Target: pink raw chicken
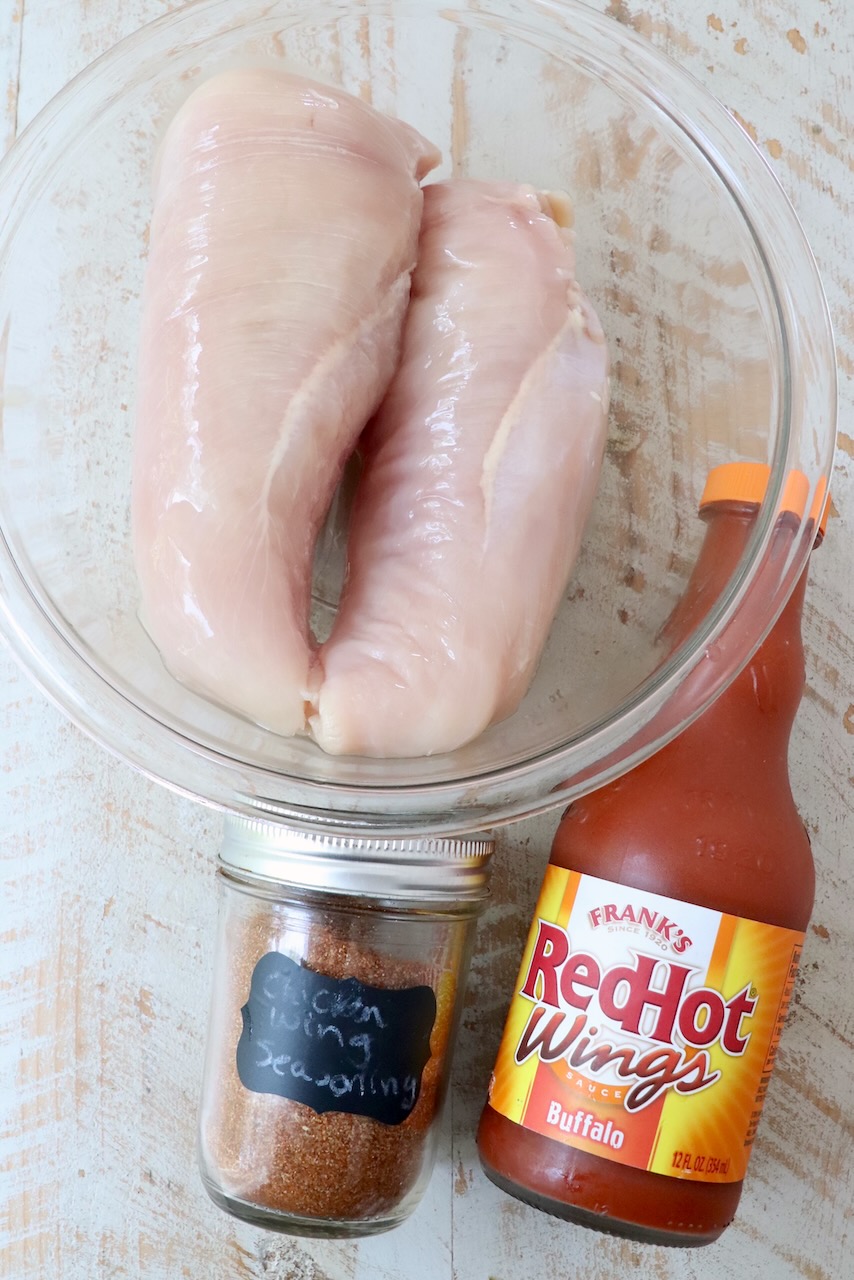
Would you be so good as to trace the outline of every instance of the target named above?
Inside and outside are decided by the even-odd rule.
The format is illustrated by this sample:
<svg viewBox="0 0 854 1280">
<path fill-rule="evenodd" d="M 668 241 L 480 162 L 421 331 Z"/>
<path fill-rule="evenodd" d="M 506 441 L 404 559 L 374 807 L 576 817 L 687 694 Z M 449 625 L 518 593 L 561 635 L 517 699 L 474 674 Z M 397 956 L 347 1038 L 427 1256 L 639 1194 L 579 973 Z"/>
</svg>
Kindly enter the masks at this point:
<svg viewBox="0 0 854 1280">
<path fill-rule="evenodd" d="M 436 150 L 410 127 L 384 117 L 345 93 L 270 69 L 221 74 L 198 89 L 174 118 L 159 156 L 143 317 L 133 510 L 134 538 L 145 625 L 171 672 L 192 688 L 287 736 L 304 727 L 313 656 L 309 627 L 310 581 L 314 543 L 346 458 L 380 400 L 396 366 L 422 209 L 419 181 L 440 159 Z"/>
<path fill-rule="evenodd" d="M 572 235 L 557 225 L 561 202 L 522 186 L 459 181 L 427 187 L 420 245 L 399 371 L 364 441 L 366 468 L 356 499 L 349 549 L 349 575 L 334 631 L 321 655 L 324 677 L 311 729 L 327 752 L 411 757 L 454 750 L 515 709 L 529 686 L 577 554 L 597 484 L 606 436 L 608 358 L 603 333 L 589 303 L 575 283 Z"/>
</svg>

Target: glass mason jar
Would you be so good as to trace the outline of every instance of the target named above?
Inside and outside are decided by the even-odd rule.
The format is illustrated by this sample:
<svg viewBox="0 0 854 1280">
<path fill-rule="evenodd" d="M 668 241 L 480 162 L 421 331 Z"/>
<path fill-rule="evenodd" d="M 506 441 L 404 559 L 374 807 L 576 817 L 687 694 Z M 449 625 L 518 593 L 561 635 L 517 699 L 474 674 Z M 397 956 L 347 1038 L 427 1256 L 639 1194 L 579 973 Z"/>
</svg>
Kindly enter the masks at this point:
<svg viewBox="0 0 854 1280">
<path fill-rule="evenodd" d="M 298 1235 L 361 1236 L 389 1229 L 407 1217 L 419 1202 L 431 1174 L 476 919 L 486 898 L 492 842 L 487 839 L 397 841 L 304 833 L 266 822 L 229 817 L 220 864 L 221 907 L 200 1117 L 199 1154 L 203 1182 L 214 1201 L 227 1212 L 257 1225 Z"/>
</svg>

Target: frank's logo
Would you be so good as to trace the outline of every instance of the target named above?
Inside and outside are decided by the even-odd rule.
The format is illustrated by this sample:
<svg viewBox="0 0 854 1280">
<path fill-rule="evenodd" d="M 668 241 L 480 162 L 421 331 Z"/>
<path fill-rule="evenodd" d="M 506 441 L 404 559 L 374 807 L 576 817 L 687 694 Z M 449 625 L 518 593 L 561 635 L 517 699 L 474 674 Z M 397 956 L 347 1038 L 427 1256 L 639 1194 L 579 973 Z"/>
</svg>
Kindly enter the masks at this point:
<svg viewBox="0 0 854 1280">
<path fill-rule="evenodd" d="M 661 946 L 668 946 L 676 954 L 682 954 L 692 946 L 692 939 L 672 920 L 664 913 L 645 906 L 636 906 L 630 903 L 620 907 L 614 903 L 607 903 L 589 910 L 587 917 L 591 928 L 596 929 L 606 926 L 620 926 L 638 931 L 645 931 L 650 940 L 657 942 Z"/>
</svg>

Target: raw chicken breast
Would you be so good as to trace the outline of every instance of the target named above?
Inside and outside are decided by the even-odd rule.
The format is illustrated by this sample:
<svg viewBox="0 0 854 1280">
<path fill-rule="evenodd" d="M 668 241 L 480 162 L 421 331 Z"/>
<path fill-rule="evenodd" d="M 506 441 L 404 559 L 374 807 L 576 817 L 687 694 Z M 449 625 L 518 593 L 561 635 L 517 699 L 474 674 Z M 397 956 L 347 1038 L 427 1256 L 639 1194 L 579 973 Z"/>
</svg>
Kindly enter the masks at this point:
<svg viewBox="0 0 854 1280">
<path fill-rule="evenodd" d="M 198 89 L 176 115 L 158 157 L 148 270 L 145 284 L 133 501 L 134 540 L 145 625 L 171 672 L 194 689 L 285 735 L 304 729 L 312 659 L 309 614 L 313 546 L 345 461 L 395 371 L 423 204 L 419 181 L 440 159 L 434 148 L 414 131 L 338 90 L 269 69 L 221 74 Z"/>
<path fill-rule="evenodd" d="M 325 675 L 311 729 L 328 752 L 411 757 L 454 750 L 515 709 L 529 687 L 576 556 L 596 488 L 606 435 L 608 360 L 604 336 L 590 305 L 575 283 L 571 234 L 556 224 L 561 202 L 521 186 L 460 181 L 428 186 L 400 368 L 364 440 L 365 470 L 356 499 L 349 545 L 349 574 L 335 627 L 321 657 Z"/>
</svg>

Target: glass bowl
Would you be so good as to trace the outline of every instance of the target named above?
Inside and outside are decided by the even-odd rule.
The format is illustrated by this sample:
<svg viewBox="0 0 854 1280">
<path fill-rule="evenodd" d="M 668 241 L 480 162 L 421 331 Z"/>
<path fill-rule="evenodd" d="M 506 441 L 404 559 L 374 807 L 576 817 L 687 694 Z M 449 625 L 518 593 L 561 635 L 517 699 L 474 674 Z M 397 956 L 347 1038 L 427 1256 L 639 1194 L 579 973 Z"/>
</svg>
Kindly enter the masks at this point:
<svg viewBox="0 0 854 1280">
<path fill-rule="evenodd" d="M 0 168 L 0 386 L 3 414 L 0 477 L 0 618 L 8 643 L 42 689 L 82 728 L 148 775 L 213 805 L 308 826 L 399 834 L 480 829 L 557 805 L 625 770 L 678 732 L 734 677 L 776 617 L 807 558 L 813 529 L 806 517 L 780 570 L 761 573 L 788 472 L 802 470 L 816 499 L 829 475 L 835 434 L 835 369 L 831 330 L 816 268 L 798 221 L 769 168 L 735 121 L 699 84 L 618 24 L 576 3 L 499 0 L 369 0 L 307 4 L 286 0 L 197 0 L 124 41 L 70 84 L 26 131 Z M 575 207 L 579 279 L 602 317 L 613 359 L 610 436 L 601 485 L 583 549 L 532 689 L 518 712 L 458 753 L 407 761 L 328 757 L 306 739 L 281 739 L 192 694 L 169 676 L 139 622 L 128 523 L 137 339 L 153 157 L 171 114 L 196 84 L 221 68 L 250 63 L 281 65 L 342 86 L 412 123 L 444 150 L 439 174 L 518 180 L 569 191 Z M 677 651 L 667 654 L 658 637 L 687 580 L 702 536 L 697 500 L 710 467 L 733 459 L 770 463 L 770 486 L 747 551 L 714 607 Z"/>
</svg>

